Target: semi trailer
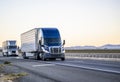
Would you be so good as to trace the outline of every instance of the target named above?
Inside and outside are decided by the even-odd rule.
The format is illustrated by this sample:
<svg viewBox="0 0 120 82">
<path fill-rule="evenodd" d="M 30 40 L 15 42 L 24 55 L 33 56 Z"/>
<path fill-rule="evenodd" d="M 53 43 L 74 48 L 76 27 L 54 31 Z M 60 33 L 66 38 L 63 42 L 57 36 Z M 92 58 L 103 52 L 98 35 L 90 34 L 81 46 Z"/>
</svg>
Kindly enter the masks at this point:
<svg viewBox="0 0 120 82">
<path fill-rule="evenodd" d="M 7 40 L 3 42 L 2 45 L 2 52 L 3 56 L 18 56 L 18 49 L 16 44 L 16 40 Z"/>
<path fill-rule="evenodd" d="M 32 57 L 38 60 L 40 59 L 46 61 L 44 60 L 51 59 L 57 59 L 55 58 L 59 59 L 58 58 L 62 60 L 63 62 L 65 59 L 65 51 L 64 47 L 65 43 L 65 40 L 61 41 L 61 37 L 58 29 L 56 28 L 35 28 L 33 29 L 28 31 L 21 34 L 21 49 L 22 55 L 24 59 L 27 58 Z"/>
</svg>

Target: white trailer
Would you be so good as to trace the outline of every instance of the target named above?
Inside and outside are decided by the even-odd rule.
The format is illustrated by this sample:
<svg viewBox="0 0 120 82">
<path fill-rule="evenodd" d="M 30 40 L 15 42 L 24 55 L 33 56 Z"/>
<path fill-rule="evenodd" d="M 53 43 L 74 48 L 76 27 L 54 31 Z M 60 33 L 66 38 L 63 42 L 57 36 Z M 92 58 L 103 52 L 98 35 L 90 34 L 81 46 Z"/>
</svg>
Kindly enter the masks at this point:
<svg viewBox="0 0 120 82">
<path fill-rule="evenodd" d="M 3 56 L 18 56 L 18 51 L 16 43 L 16 40 L 7 40 L 3 42 L 2 45 L 2 52 Z"/>
<path fill-rule="evenodd" d="M 44 60 L 49 59 L 53 59 L 60 58 L 61 60 L 65 60 L 65 55 L 64 57 L 65 51 L 64 47 L 65 41 L 64 41 L 62 45 L 61 40 L 61 38 L 59 32 L 57 28 L 35 28 L 33 29 L 28 31 L 22 34 L 21 35 L 21 49 L 23 58 L 24 58 L 34 57 L 36 59 L 40 59 Z"/>
</svg>

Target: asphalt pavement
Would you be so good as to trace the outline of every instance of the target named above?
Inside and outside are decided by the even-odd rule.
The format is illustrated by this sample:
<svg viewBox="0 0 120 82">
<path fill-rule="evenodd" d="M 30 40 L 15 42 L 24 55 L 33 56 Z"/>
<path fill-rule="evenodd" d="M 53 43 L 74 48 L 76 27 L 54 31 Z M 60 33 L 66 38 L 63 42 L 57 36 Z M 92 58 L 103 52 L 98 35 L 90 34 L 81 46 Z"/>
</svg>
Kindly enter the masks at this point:
<svg viewBox="0 0 120 82">
<path fill-rule="evenodd" d="M 11 72 L 18 71 L 23 71 L 29 73 L 29 75 L 21 78 L 18 80 L 16 81 L 19 82 L 53 82 L 120 82 L 120 62 L 118 61 L 107 61 L 99 60 L 81 59 L 75 59 L 73 58 L 69 59 L 69 58 L 64 61 L 58 60 L 53 61 L 53 60 L 48 61 L 44 61 L 31 59 L 24 59 L 21 57 L 4 57 L 0 56 L 0 62 L 4 61 L 8 61 L 12 62 L 13 66 L 14 67 L 10 67 L 9 71 L 13 71 Z"/>
</svg>

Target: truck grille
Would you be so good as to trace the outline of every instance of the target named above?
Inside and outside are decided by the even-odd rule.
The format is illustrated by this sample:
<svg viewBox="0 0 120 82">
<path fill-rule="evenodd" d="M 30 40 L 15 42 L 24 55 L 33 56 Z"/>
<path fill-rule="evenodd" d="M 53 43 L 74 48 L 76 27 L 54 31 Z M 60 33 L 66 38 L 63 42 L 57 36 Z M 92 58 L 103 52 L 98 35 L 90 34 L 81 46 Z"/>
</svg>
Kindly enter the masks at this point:
<svg viewBox="0 0 120 82">
<path fill-rule="evenodd" d="M 60 54 L 61 52 L 61 48 L 50 48 L 51 54 Z"/>
<path fill-rule="evenodd" d="M 12 51 L 12 53 L 16 53 L 16 51 Z"/>
</svg>

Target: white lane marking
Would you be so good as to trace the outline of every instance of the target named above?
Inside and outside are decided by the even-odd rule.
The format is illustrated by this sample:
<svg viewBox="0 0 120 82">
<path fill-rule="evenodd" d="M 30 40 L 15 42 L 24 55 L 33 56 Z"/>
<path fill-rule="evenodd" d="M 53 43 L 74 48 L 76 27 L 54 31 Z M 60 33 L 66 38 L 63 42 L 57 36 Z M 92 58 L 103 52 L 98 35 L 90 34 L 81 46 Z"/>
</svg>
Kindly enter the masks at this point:
<svg viewBox="0 0 120 82">
<path fill-rule="evenodd" d="M 106 72 L 115 73 L 120 74 L 120 71 L 118 70 L 114 70 L 102 68 L 98 68 L 85 66 L 81 66 L 77 65 L 69 64 L 58 63 L 48 62 L 49 63 L 59 65 L 71 67 L 81 68 L 85 69 L 96 70 Z"/>
<path fill-rule="evenodd" d="M 55 66 L 55 64 L 39 64 L 37 65 L 32 65 L 32 67 L 36 67 L 43 66 Z"/>
<path fill-rule="evenodd" d="M 97 63 L 93 62 L 94 63 L 89 63 L 82 61 L 66 61 L 68 62 L 72 62 L 75 63 L 73 62 L 78 63 L 86 64 L 93 65 L 98 65 L 109 66 L 120 67 L 119 65 L 112 65 L 114 64 L 110 65 L 106 63 L 106 64 L 101 63 Z"/>
<path fill-rule="evenodd" d="M 76 62 L 77 63 L 82 62 L 83 63 L 85 61 L 66 61 L 69 62 Z"/>
<path fill-rule="evenodd" d="M 16 57 L 16 59 L 23 59 L 23 57 Z"/>
</svg>

